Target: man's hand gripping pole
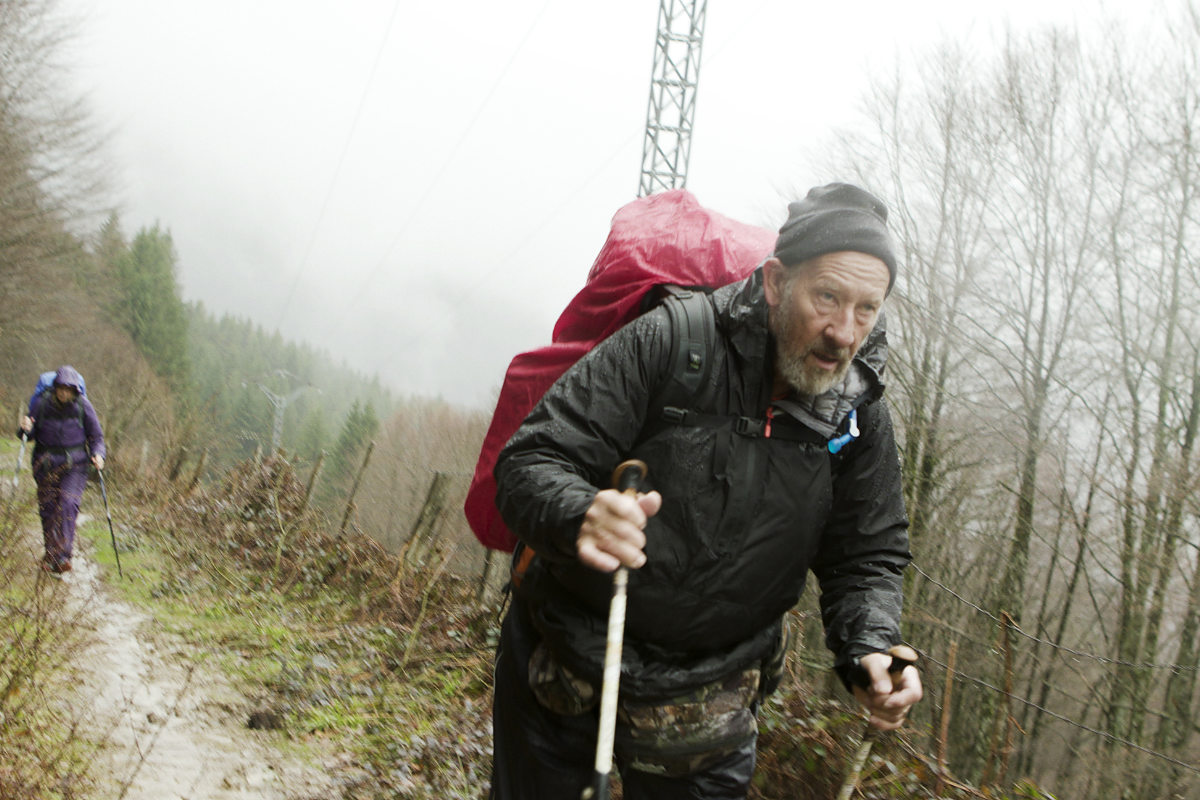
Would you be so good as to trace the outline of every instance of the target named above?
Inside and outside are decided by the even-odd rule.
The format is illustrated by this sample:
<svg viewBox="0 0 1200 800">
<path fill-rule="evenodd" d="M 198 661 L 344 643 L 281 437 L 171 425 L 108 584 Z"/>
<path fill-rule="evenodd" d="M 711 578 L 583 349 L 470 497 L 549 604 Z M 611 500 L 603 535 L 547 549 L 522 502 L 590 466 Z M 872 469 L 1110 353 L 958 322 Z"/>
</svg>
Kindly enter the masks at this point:
<svg viewBox="0 0 1200 800">
<path fill-rule="evenodd" d="M 861 743 L 851 763 L 849 771 L 837 796 L 837 800 L 849 800 L 858 786 L 860 776 L 868 758 L 874 741 L 882 733 L 868 724 Z M 892 658 L 888 671 L 894 686 L 900 679 L 901 673 L 909 666 L 915 665 L 918 660 L 918 653 L 907 645 L 900 644 L 889 648 L 887 652 Z"/>
<path fill-rule="evenodd" d="M 608 800 L 610 793 L 610 777 L 612 765 L 626 604 L 628 575 L 627 567 L 620 566 L 613 575 L 613 593 L 610 605 L 599 717 L 599 725 L 594 774 L 591 784 L 582 791 L 581 800 Z M 630 460 L 621 463 L 613 473 L 613 488 L 636 498 L 638 484 L 646 476 L 648 469 L 644 461 Z"/>
</svg>

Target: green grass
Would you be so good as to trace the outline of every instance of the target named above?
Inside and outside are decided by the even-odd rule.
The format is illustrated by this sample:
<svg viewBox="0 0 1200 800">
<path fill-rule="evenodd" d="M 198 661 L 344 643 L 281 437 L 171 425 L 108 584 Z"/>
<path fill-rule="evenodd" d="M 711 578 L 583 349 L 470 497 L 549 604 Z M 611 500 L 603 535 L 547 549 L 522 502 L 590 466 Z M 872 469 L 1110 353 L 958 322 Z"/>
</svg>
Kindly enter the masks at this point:
<svg viewBox="0 0 1200 800">
<path fill-rule="evenodd" d="M 86 652 L 86 632 L 67 607 L 62 584 L 44 576 L 37 568 L 38 550 L 24 530 L 37 527 L 27 487 L 22 486 L 16 513 L 0 525 L 0 754 L 0 796 L 47 800 L 86 796 L 87 772 L 94 760 L 95 744 L 78 735 L 76 728 L 89 709 L 72 695 L 75 662 Z"/>
</svg>

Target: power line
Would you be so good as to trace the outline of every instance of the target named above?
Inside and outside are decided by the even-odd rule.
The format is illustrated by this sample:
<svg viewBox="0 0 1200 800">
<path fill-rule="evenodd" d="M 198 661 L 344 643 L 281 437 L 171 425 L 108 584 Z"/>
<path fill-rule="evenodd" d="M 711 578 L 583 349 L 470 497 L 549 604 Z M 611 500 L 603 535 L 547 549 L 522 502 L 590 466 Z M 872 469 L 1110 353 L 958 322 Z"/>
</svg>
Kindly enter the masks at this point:
<svg viewBox="0 0 1200 800">
<path fill-rule="evenodd" d="M 309 259 L 334 191 L 364 108 L 395 19 L 399 5 L 399 0 L 394 0 L 392 9 L 374 58 L 373 63 L 363 90 L 349 130 L 331 180 L 301 259 L 297 272 L 287 295 L 275 327 L 280 327 L 288 312 L 296 290 L 307 268 Z"/>
<path fill-rule="evenodd" d="M 547 1 L 533 20 L 504 67 L 499 73 L 470 121 L 463 129 L 451 151 L 432 180 L 414 204 L 408 216 L 400 226 L 397 233 L 376 265 L 361 283 L 360 289 L 347 305 L 341 317 L 335 323 L 335 330 L 339 330 L 341 326 L 367 291 L 377 275 L 384 266 L 408 229 L 416 215 L 423 209 L 424 202 L 437 186 L 452 163 L 459 150 L 478 122 L 494 94 L 504 79 L 550 4 L 550 0 Z"/>
<path fill-rule="evenodd" d="M 605 157 L 599 161 L 597 167 L 559 202 L 504 256 L 493 259 L 491 268 L 480 274 L 463 296 L 464 301 L 472 298 L 484 289 L 486 282 L 495 274 L 507 268 L 520 252 L 544 230 L 553 220 L 572 207 L 572 202 L 600 175 L 606 172 L 616 157 L 631 147 L 635 140 L 645 135 L 643 130 L 628 136 Z M 727 46 L 742 33 L 752 19 L 765 9 L 767 0 L 763 0 L 752 13 L 742 18 L 744 23 L 718 47 L 705 58 L 705 63 L 712 63 Z M 380 371 L 385 371 L 395 359 L 398 351 L 394 350 L 391 358 L 384 363 Z M 372 273 L 372 278 L 382 265 L 382 261 Z"/>
</svg>

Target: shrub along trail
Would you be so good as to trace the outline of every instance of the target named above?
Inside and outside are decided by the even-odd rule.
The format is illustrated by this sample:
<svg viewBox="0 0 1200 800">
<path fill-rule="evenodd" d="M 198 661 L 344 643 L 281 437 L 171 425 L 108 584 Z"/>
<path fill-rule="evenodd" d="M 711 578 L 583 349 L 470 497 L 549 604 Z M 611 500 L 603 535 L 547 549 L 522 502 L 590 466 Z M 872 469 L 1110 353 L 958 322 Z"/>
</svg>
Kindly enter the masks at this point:
<svg viewBox="0 0 1200 800">
<path fill-rule="evenodd" d="M 154 629 L 149 617 L 113 596 L 99 583 L 96 564 L 88 557 L 86 540 L 74 560 L 75 570 L 64 577 L 63 585 L 95 630 L 79 679 L 81 691 L 92 698 L 91 736 L 104 741 L 91 776 L 98 782 L 96 797 L 132 800 L 277 800 L 336 796 L 325 770 L 288 757 L 278 749 L 279 734 L 247 728 L 252 708 L 218 669 L 192 658 L 181 641 Z"/>
</svg>

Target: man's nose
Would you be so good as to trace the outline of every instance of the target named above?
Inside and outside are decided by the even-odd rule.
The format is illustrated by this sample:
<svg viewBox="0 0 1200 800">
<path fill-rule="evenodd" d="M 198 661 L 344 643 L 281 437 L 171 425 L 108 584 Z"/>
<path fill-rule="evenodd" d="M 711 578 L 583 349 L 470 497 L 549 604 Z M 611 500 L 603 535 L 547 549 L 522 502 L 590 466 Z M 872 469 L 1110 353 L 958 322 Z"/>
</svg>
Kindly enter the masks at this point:
<svg viewBox="0 0 1200 800">
<path fill-rule="evenodd" d="M 855 341 L 855 327 L 853 313 L 847 309 L 835 313 L 826 328 L 825 334 L 828 339 L 839 347 L 846 348 L 852 347 Z"/>
</svg>

